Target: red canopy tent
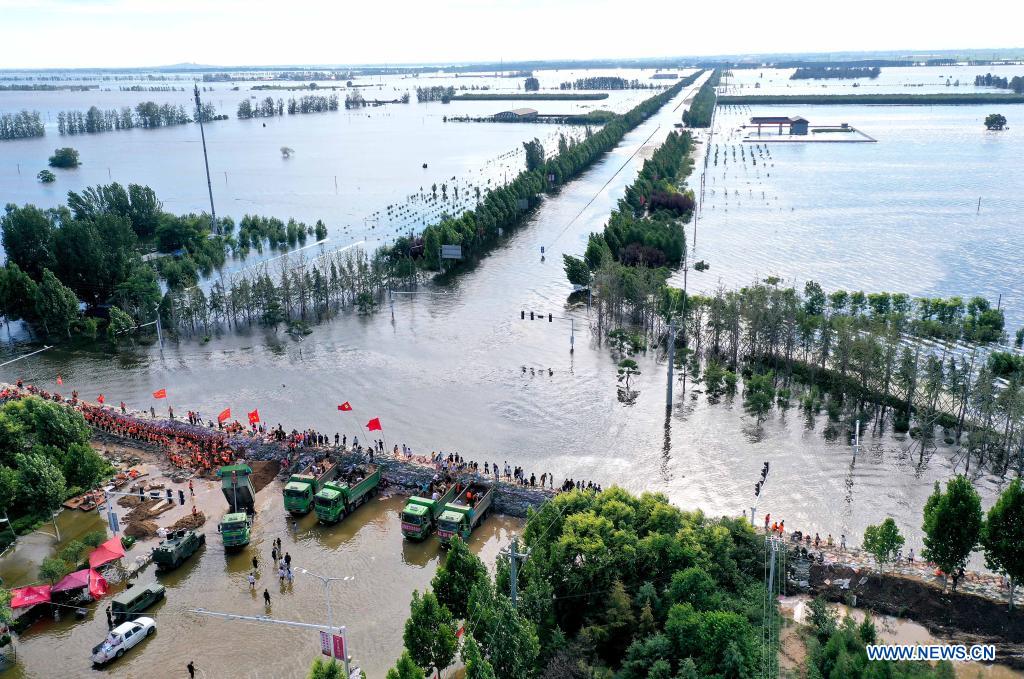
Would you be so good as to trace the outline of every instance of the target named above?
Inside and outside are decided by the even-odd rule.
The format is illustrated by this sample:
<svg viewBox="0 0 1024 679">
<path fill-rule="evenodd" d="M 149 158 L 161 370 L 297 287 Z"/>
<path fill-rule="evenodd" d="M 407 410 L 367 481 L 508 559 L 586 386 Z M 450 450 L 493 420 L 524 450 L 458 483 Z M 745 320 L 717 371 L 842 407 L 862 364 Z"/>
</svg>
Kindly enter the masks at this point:
<svg viewBox="0 0 1024 679">
<path fill-rule="evenodd" d="M 125 556 L 125 550 L 118 536 L 114 536 L 91 552 L 89 556 L 89 562 L 90 568 L 96 568 L 110 562 L 121 558 Z"/>
<path fill-rule="evenodd" d="M 89 586 L 90 574 L 90 569 L 84 569 L 72 573 L 66 576 L 51 588 L 51 594 L 83 588 Z"/>
<path fill-rule="evenodd" d="M 27 607 L 43 603 L 51 602 L 51 586 L 47 585 L 40 586 L 29 586 L 11 590 L 12 598 L 10 605 L 12 609 Z"/>
<path fill-rule="evenodd" d="M 104 577 L 99 572 L 94 569 L 90 569 L 89 574 L 89 591 L 94 600 L 98 600 L 108 593 L 108 584 Z"/>
</svg>

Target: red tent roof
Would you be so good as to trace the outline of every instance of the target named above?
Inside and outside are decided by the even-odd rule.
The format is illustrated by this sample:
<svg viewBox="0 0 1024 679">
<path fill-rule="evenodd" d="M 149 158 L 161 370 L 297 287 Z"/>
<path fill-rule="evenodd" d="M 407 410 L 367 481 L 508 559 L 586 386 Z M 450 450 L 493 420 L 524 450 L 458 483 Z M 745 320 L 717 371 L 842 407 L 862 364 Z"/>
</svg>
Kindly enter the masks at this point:
<svg viewBox="0 0 1024 679">
<path fill-rule="evenodd" d="M 51 599 L 51 586 L 47 585 L 41 586 L 29 586 L 12 590 L 11 608 L 20 608 L 27 607 L 42 603 L 48 603 Z"/>
<path fill-rule="evenodd" d="M 108 594 L 108 584 L 104 577 L 99 572 L 94 569 L 89 569 L 89 592 L 95 601 Z"/>
<path fill-rule="evenodd" d="M 89 584 L 90 569 L 84 569 L 72 573 L 66 576 L 51 588 L 51 593 L 55 593 L 87 587 Z"/>
<path fill-rule="evenodd" d="M 91 568 L 96 568 L 112 561 L 116 560 L 125 556 L 125 550 L 118 536 L 114 536 L 96 548 L 89 556 L 89 564 Z"/>
</svg>

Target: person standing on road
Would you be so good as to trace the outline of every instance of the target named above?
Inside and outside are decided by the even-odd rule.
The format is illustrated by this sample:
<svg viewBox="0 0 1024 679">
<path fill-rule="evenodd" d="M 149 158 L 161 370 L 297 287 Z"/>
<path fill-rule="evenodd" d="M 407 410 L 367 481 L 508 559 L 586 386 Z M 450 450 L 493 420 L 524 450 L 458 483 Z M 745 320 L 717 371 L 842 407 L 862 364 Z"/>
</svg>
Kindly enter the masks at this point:
<svg viewBox="0 0 1024 679">
<path fill-rule="evenodd" d="M 258 559 L 256 555 L 254 554 L 252 558 L 252 563 L 253 569 L 254 571 L 258 570 Z"/>
<path fill-rule="evenodd" d="M 290 555 L 291 554 L 286 552 L 284 557 L 285 563 L 288 569 L 292 568 L 291 567 L 291 562 L 292 560 Z"/>
<path fill-rule="evenodd" d="M 190 661 L 186 667 L 189 674 L 190 679 L 194 679 L 196 670 L 195 666 L 194 661 Z"/>
<path fill-rule="evenodd" d="M 264 600 L 265 602 L 265 606 L 269 607 L 271 604 L 271 598 L 268 589 L 265 588 L 263 595 Z"/>
<path fill-rule="evenodd" d="M 108 629 L 113 629 L 114 626 L 112 617 L 111 606 L 106 607 L 106 614 Z"/>
<path fill-rule="evenodd" d="M 253 592 L 255 590 L 255 586 L 256 580 L 254 572 L 250 572 L 248 576 L 248 580 L 250 587 L 250 588 Z"/>
</svg>

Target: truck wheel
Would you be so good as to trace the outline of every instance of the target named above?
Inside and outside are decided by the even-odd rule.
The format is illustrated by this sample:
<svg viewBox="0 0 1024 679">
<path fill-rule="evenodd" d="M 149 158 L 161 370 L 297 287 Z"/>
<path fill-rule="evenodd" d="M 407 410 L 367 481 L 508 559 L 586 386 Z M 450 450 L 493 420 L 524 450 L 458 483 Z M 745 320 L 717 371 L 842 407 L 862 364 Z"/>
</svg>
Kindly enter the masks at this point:
<svg viewBox="0 0 1024 679">
<path fill-rule="evenodd" d="M 206 539 L 205 534 L 201 534 L 199 540 L 199 544 L 201 545 L 205 545 Z"/>
<path fill-rule="evenodd" d="M 121 658 L 124 654 L 124 649 L 118 649 L 115 654 L 115 658 Z"/>
</svg>

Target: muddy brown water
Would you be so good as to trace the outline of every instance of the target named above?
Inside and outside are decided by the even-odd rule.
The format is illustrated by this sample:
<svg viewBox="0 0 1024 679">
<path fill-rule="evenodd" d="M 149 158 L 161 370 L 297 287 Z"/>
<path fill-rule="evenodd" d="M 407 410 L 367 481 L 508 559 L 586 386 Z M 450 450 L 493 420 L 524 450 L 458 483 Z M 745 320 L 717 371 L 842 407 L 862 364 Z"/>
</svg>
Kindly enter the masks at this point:
<svg viewBox="0 0 1024 679">
<path fill-rule="evenodd" d="M 17 639 L 18 662 L 4 677 L 82 677 L 102 673 L 120 677 L 185 676 L 185 665 L 192 659 L 200 671 L 198 677 L 305 677 L 312 659 L 319 655 L 319 632 L 265 623 L 227 621 L 189 613 L 196 608 L 253 616 L 268 614 L 277 619 L 319 624 L 327 623 L 324 587 L 319 580 L 296 571 L 300 568 L 328 577 L 354 576 L 354 581 L 332 583 L 329 597 L 335 624 L 347 626 L 351 655 L 370 678 L 383 677 L 401 651 L 403 626 L 413 590 L 427 587 L 443 557 L 436 537 L 415 545 L 402 539 L 399 516 L 405 496 L 377 497 L 336 526 L 320 526 L 313 513 L 297 519 L 297 531 L 283 509 L 281 484 L 275 481 L 258 494 L 258 508 L 251 544 L 237 553 L 225 554 L 214 520 L 203 526 L 207 545 L 176 571 L 158 577 L 152 565 L 144 569 L 137 582 L 159 581 L 167 587 L 166 599 L 144 613 L 155 618 L 159 632 L 101 671 L 91 668 L 90 651 L 108 632 L 103 611 L 110 598 L 90 606 L 87 619 L 40 620 Z M 13 585 L 34 581 L 38 562 L 59 546 L 47 535 L 37 533 L 22 539 L 17 549 L 0 562 L 0 576 Z M 523 524 L 511 517 L 490 516 L 471 538 L 470 548 L 492 566 L 499 550 Z M 59 518 L 64 542 L 104 525 L 97 513 L 65 512 Z M 279 536 L 296 572 L 293 585 L 282 585 L 270 565 L 272 541 Z M 219 518 L 225 503 L 214 484 L 207 482 L 197 485 L 197 506 Z M 250 591 L 246 580 L 255 554 L 260 562 L 256 591 Z M 127 563 L 156 544 L 150 540 L 129 552 Z M 273 601 L 269 611 L 264 608 L 261 592 L 267 587 Z M 167 514 L 158 522 L 168 526 L 178 514 Z"/>
</svg>

